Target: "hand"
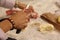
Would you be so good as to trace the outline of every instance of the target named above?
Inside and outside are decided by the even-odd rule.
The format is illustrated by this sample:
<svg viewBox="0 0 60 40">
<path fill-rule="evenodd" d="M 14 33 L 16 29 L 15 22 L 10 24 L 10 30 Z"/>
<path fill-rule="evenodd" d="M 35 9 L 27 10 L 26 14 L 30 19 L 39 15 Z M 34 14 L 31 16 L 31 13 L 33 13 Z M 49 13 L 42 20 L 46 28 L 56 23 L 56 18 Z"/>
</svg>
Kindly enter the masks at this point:
<svg viewBox="0 0 60 40">
<path fill-rule="evenodd" d="M 19 29 L 24 29 L 27 25 L 28 21 L 29 22 L 28 18 L 29 20 L 28 14 L 22 11 L 19 11 L 17 12 L 12 15 L 11 16 L 10 18 L 14 21 L 15 25 L 14 28 Z"/>
</svg>

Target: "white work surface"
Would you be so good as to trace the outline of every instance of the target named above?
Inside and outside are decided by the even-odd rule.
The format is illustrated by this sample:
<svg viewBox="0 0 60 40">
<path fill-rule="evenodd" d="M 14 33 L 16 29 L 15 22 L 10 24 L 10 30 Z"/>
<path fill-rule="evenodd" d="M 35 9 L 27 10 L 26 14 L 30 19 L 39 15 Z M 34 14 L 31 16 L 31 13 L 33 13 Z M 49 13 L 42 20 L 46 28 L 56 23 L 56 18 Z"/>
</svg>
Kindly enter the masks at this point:
<svg viewBox="0 0 60 40">
<path fill-rule="evenodd" d="M 56 31 L 43 33 L 39 31 L 37 31 L 37 27 L 33 27 L 29 26 L 30 24 L 31 23 L 36 22 L 40 22 L 42 24 L 47 22 L 43 21 L 41 18 L 37 18 L 39 19 L 31 20 L 31 21 L 28 25 L 25 30 L 24 30 L 18 34 L 14 33 L 17 31 L 15 29 L 11 31 L 7 32 L 7 35 L 11 37 L 16 38 L 18 40 L 60 40 L 60 33 Z M 43 13 L 49 12 L 54 13 L 55 13 L 56 10 L 58 10 L 58 8 L 55 4 L 55 2 L 58 0 L 21 0 L 22 2 L 27 4 L 28 3 L 31 1 L 31 4 L 34 8 L 36 12 L 40 15 Z"/>
</svg>

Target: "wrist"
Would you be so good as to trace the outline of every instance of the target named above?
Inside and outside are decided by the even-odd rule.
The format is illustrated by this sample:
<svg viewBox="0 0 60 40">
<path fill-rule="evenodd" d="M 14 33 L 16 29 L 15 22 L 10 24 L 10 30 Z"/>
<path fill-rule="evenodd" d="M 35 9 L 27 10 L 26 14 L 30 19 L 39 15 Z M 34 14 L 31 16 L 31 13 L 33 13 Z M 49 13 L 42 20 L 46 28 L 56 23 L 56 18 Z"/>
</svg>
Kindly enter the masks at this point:
<svg viewBox="0 0 60 40">
<path fill-rule="evenodd" d="M 0 22 L 0 28 L 5 32 L 10 31 L 8 30 L 12 29 L 12 24 L 7 20 L 2 20 L 4 21 Z"/>
</svg>

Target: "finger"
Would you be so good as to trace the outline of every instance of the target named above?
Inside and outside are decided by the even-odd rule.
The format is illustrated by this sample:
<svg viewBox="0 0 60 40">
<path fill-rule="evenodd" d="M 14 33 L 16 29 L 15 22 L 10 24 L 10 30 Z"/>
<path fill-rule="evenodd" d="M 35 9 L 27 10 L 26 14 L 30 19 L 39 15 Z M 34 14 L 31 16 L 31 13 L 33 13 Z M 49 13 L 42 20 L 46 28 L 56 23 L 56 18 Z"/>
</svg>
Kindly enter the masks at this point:
<svg viewBox="0 0 60 40">
<path fill-rule="evenodd" d="M 29 8 L 33 13 L 34 11 L 34 10 L 32 6 L 30 6 Z"/>
<path fill-rule="evenodd" d="M 30 21 L 30 17 L 28 17 L 26 19 L 28 23 Z"/>
<path fill-rule="evenodd" d="M 22 9 L 26 8 L 26 5 L 22 3 L 18 2 L 20 3 L 17 4 L 20 9 Z"/>
<path fill-rule="evenodd" d="M 38 17 L 38 13 L 34 12 L 35 13 L 31 13 L 32 18 L 36 19 Z"/>
<path fill-rule="evenodd" d="M 17 28 L 17 29 L 21 29 L 20 30 L 25 28 L 25 26 L 20 24 Z"/>
<path fill-rule="evenodd" d="M 26 19 L 26 22 L 24 23 L 28 23 L 30 20 L 31 19 Z"/>
<path fill-rule="evenodd" d="M 20 29 L 23 29 L 27 27 L 27 24 L 25 22 L 23 25 L 19 25 Z"/>
</svg>

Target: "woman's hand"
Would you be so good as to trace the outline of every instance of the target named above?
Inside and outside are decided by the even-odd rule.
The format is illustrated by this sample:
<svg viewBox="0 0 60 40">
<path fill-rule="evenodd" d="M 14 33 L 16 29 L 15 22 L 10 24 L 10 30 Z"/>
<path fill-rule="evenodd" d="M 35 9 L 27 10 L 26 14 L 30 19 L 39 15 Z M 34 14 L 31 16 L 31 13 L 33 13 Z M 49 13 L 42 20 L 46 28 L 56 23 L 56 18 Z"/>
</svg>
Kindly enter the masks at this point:
<svg viewBox="0 0 60 40">
<path fill-rule="evenodd" d="M 28 21 L 29 23 L 29 18 L 28 13 L 21 11 L 19 11 L 11 15 L 11 17 L 10 17 L 14 22 L 15 23 L 14 28 L 19 29 L 24 29 L 27 25 Z"/>
</svg>

